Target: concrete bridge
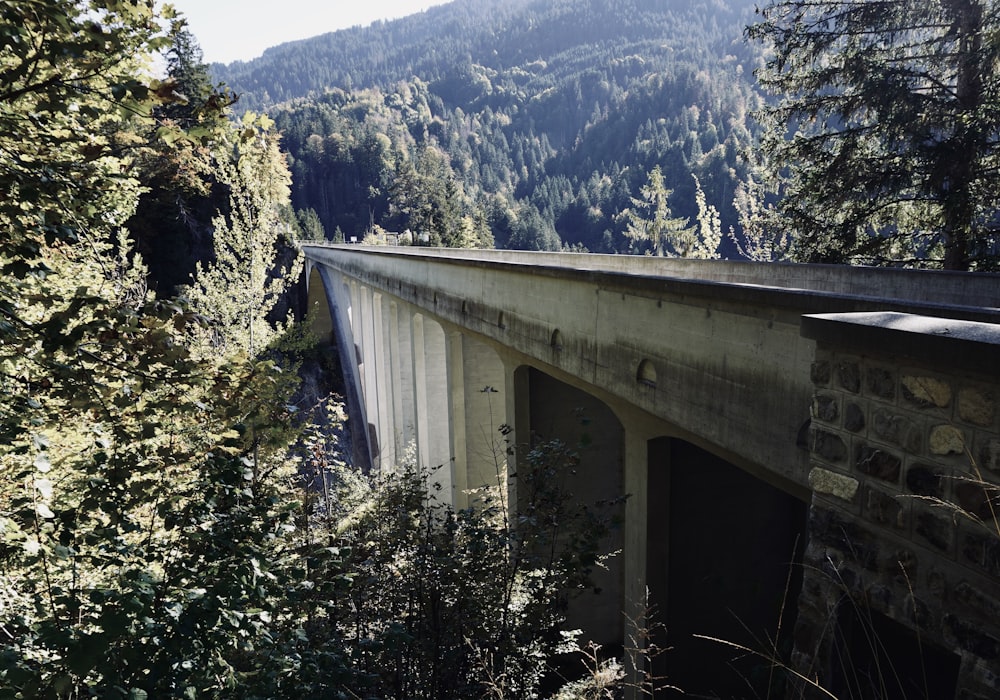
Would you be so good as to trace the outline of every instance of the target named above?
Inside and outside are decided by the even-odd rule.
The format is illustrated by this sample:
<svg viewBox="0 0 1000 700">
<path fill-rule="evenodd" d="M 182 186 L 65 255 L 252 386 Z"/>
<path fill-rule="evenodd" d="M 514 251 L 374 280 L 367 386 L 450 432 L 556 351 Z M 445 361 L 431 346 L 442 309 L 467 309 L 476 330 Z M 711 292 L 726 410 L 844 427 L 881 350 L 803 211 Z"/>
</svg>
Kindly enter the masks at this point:
<svg viewBox="0 0 1000 700">
<path fill-rule="evenodd" d="M 470 505 L 474 488 L 502 482 L 517 504 L 517 478 L 531 445 L 547 437 L 583 444 L 576 493 L 584 501 L 626 495 L 614 566 L 602 574 L 600 594 L 585 594 L 576 604 L 581 626 L 602 644 L 626 644 L 629 619 L 642 619 L 646 590 L 666 627 L 670 650 L 655 668 L 687 692 L 712 697 L 750 697 L 767 691 L 766 663 L 695 635 L 717 637 L 765 652 L 776 649 L 802 674 L 845 696 L 877 697 L 862 688 L 893 664 L 884 697 L 985 698 L 1000 695 L 1000 543 L 992 499 L 1000 479 L 1000 276 L 937 272 L 521 252 L 303 245 L 310 303 L 326 306 L 353 400 L 350 409 L 365 459 L 376 469 L 392 468 L 411 447 L 458 508 Z M 876 635 L 881 649 L 863 642 Z"/>
</svg>

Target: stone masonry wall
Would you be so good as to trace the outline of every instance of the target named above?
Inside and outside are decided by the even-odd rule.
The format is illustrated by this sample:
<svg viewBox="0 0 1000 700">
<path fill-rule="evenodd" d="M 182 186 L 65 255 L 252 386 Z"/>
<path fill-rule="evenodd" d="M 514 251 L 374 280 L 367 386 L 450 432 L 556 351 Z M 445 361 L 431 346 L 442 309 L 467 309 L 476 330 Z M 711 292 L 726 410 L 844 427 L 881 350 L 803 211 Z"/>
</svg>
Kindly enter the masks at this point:
<svg viewBox="0 0 1000 700">
<path fill-rule="evenodd" d="M 803 587 L 800 595 L 793 664 L 798 671 L 822 684 L 836 683 L 835 629 L 844 605 L 875 611 L 917 633 L 921 643 L 958 657 L 957 699 L 978 700 L 1000 697 L 1000 509 L 997 498 L 1000 481 L 1000 347 L 997 353 L 997 371 L 964 369 L 953 362 L 958 357 L 911 357 L 873 352 L 870 341 L 864 350 L 819 339 L 812 375 L 815 388 L 810 437 L 812 498 Z"/>
</svg>

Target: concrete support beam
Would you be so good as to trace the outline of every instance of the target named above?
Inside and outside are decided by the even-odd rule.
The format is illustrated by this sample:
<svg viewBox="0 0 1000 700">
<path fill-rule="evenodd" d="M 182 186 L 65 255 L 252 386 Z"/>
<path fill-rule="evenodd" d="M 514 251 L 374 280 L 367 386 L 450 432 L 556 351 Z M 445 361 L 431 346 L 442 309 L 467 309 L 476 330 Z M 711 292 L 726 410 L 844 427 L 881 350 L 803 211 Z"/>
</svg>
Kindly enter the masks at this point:
<svg viewBox="0 0 1000 700">
<path fill-rule="evenodd" d="M 464 347 L 462 333 L 455 331 L 447 333 L 448 351 L 448 360 L 449 408 L 453 421 L 451 435 L 452 439 L 453 469 L 453 504 L 457 510 L 468 506 L 468 455 L 466 421 L 467 412 L 466 401 L 466 378 L 464 370 Z"/>
<path fill-rule="evenodd" d="M 449 335 L 449 361 L 453 441 L 453 453 L 455 457 L 455 475 L 456 503 L 457 507 L 467 507 L 473 504 L 488 491 L 506 487 L 506 444 L 498 429 L 507 422 L 505 395 L 506 385 L 504 365 L 493 349 L 465 334 L 454 332 Z"/>
<path fill-rule="evenodd" d="M 344 276 L 327 266 L 320 266 L 313 269 L 311 277 L 318 274 L 322 284 L 316 284 L 314 279 L 309 288 L 309 299 L 310 309 L 324 302 L 320 295 L 325 291 L 326 309 L 320 308 L 315 323 L 319 324 L 314 329 L 320 337 L 336 343 L 337 351 L 344 376 L 346 400 L 353 447 L 351 458 L 355 466 L 367 471 L 372 466 L 372 455 L 369 447 L 368 420 L 363 397 L 361 371 L 357 349 L 355 329 L 352 323 L 355 316 L 350 286 Z M 325 329 L 329 326 L 333 331 L 332 335 Z"/>
<path fill-rule="evenodd" d="M 448 349 L 444 332 L 440 324 L 416 313 L 413 317 L 413 366 L 414 388 L 417 418 L 417 448 L 418 466 L 429 471 L 428 480 L 430 485 L 440 485 L 440 492 L 446 502 L 453 503 L 454 481 L 452 472 L 451 429 L 451 415 L 448 385 Z"/>
<path fill-rule="evenodd" d="M 644 660 L 638 650 L 629 648 L 646 643 L 636 635 L 636 630 L 646 627 L 647 597 L 647 521 L 648 515 L 647 490 L 649 466 L 649 435 L 626 424 L 624 432 L 624 491 L 628 498 L 625 505 L 625 516 L 622 553 L 624 574 L 623 579 L 623 612 L 625 619 L 626 670 L 633 687 L 642 679 L 640 674 L 646 670 Z M 629 700 L 639 697 L 632 686 L 626 696 Z"/>
<path fill-rule="evenodd" d="M 391 367 L 391 379 L 393 387 L 393 412 L 395 427 L 395 446 L 397 463 L 404 461 L 410 450 L 415 448 L 416 440 L 416 418 L 414 398 L 412 319 L 412 312 L 408 306 L 392 302 L 389 313 L 390 321 L 389 329 L 390 344 L 393 349 L 393 361 Z"/>
<path fill-rule="evenodd" d="M 418 466 L 427 466 L 430 462 L 430 449 L 428 405 L 427 391 L 426 358 L 424 336 L 424 317 L 420 314 L 413 314 L 411 318 L 412 358 L 412 370 L 414 405 L 416 448 L 416 461 Z"/>
<path fill-rule="evenodd" d="M 376 433 L 379 438 L 380 451 L 378 460 L 380 470 L 392 470 L 398 462 L 395 447 L 395 424 L 393 408 L 395 386 L 392 380 L 390 369 L 394 363 L 388 315 L 385 311 L 384 296 L 378 292 L 372 295 L 372 320 L 373 352 L 375 363 L 374 376 L 369 379 L 373 383 L 376 403 Z"/>
<path fill-rule="evenodd" d="M 527 468 L 527 455 L 531 448 L 530 405 L 529 370 L 528 366 L 517 366 L 507 364 L 505 368 L 505 405 L 508 424 L 511 430 L 507 437 L 509 449 L 508 462 L 509 473 L 518 474 Z M 508 508 L 514 515 L 518 502 L 517 478 L 509 478 L 508 483 Z"/>
<path fill-rule="evenodd" d="M 382 438 L 378 430 L 379 413 L 378 408 L 375 328 L 373 305 L 373 294 L 371 288 L 360 286 L 357 291 L 359 313 L 356 317 L 356 337 L 360 342 L 361 357 L 360 366 L 360 376 L 363 400 L 368 421 L 367 429 L 374 468 L 380 469 L 382 464 Z"/>
</svg>

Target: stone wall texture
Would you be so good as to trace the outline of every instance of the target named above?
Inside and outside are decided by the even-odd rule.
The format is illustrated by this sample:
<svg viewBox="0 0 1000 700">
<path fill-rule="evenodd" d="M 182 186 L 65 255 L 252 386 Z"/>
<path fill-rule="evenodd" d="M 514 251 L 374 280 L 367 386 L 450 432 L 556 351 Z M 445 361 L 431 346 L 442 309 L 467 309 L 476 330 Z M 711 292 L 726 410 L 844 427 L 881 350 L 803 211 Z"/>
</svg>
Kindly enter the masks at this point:
<svg viewBox="0 0 1000 700">
<path fill-rule="evenodd" d="M 922 646 L 958 663 L 955 699 L 972 700 L 1000 697 L 1000 501 L 1000 384 L 996 374 L 972 373 L 950 363 L 948 357 L 913 359 L 879 355 L 866 348 L 862 354 L 820 342 L 811 374 L 815 388 L 811 413 L 809 481 L 813 491 L 802 592 L 800 596 L 793 664 L 800 673 L 821 683 L 834 682 L 839 653 L 835 636 L 846 607 L 881 614 L 915 634 Z"/>
</svg>

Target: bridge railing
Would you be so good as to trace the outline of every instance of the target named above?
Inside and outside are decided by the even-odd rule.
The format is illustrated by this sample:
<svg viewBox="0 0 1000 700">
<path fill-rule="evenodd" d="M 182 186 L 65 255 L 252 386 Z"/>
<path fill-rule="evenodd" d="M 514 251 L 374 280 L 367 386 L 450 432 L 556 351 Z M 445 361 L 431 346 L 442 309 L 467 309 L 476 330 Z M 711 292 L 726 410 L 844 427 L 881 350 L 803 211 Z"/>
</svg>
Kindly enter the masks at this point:
<svg viewBox="0 0 1000 700">
<path fill-rule="evenodd" d="M 999 274 L 788 263 L 766 263 L 724 260 L 701 260 L 644 256 L 560 252 L 438 248 L 418 246 L 369 246 L 302 241 L 298 243 L 306 253 L 309 248 L 340 251 L 348 255 L 371 255 L 421 259 L 438 263 L 525 266 L 541 269 L 715 283 L 742 286 L 749 290 L 754 288 L 834 295 L 862 299 L 869 304 L 883 299 L 890 307 L 902 302 L 940 310 L 933 315 L 946 315 L 983 322 L 1000 323 L 1000 278 Z"/>
</svg>

